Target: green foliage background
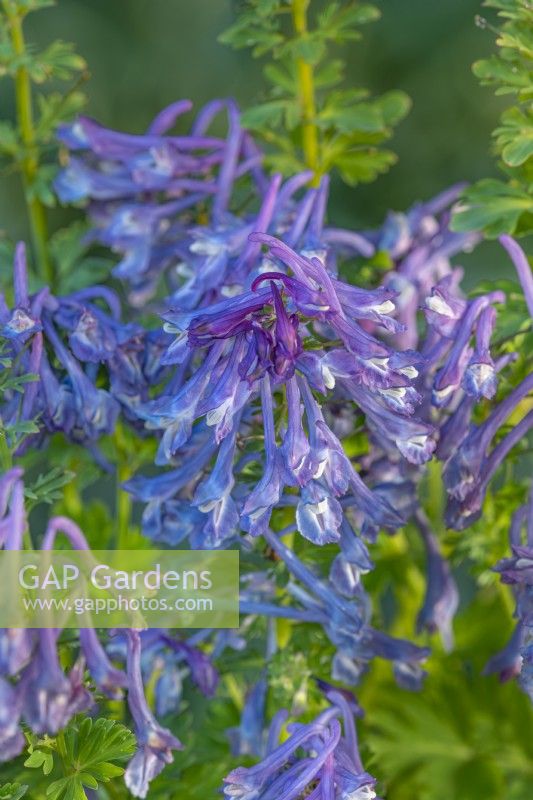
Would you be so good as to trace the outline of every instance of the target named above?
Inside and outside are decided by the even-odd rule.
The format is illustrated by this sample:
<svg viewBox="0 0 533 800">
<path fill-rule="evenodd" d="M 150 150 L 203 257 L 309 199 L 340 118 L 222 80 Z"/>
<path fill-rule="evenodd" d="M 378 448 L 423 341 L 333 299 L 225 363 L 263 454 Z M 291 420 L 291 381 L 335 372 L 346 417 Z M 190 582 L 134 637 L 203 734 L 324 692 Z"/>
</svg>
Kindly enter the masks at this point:
<svg viewBox="0 0 533 800">
<path fill-rule="evenodd" d="M 343 54 L 348 62 L 346 86 L 365 86 L 375 95 L 394 89 L 404 90 L 413 100 L 411 112 L 398 128 L 390 145 L 400 158 L 397 165 L 375 183 L 351 189 L 334 181 L 332 214 L 337 223 L 363 226 L 378 223 L 389 207 L 401 211 L 416 200 L 427 198 L 455 181 L 473 181 L 498 174 L 491 153 L 491 134 L 505 101 L 481 86 L 470 70 L 473 61 L 487 56 L 493 49 L 494 33 L 475 26 L 475 15 L 484 11 L 479 0 L 446 0 L 440 3 L 423 0 L 380 0 L 381 20 L 363 27 L 363 40 L 346 44 Z M 90 66 L 91 80 L 87 87 L 88 113 L 110 126 L 140 132 L 161 107 L 179 97 L 188 97 L 198 105 L 218 96 L 233 95 L 244 108 L 256 103 L 266 89 L 260 66 L 247 51 L 235 51 L 217 42 L 217 37 L 235 20 L 236 0 L 59 0 L 56 7 L 29 17 L 26 24 L 27 38 L 42 47 L 57 37 L 72 42 Z M 17 176 L 0 182 L 0 230 L 9 230 L 12 237 L 26 235 L 23 197 Z M 512 275 L 507 258 L 496 245 L 483 245 L 471 256 L 461 260 L 467 267 L 467 286 L 471 288 L 479 277 Z M 14 108 L 6 84 L 1 101 L 3 118 Z M 326 4 L 317 0 L 317 8 Z"/>
</svg>

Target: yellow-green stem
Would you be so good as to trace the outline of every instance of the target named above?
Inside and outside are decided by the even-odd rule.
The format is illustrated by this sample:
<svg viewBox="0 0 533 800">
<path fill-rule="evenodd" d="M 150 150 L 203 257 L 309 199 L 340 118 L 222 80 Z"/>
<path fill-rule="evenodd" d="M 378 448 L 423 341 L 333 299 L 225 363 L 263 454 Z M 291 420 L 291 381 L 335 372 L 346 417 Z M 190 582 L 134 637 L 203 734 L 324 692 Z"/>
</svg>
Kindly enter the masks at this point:
<svg viewBox="0 0 533 800">
<path fill-rule="evenodd" d="M 0 419 L 0 466 L 3 472 L 9 470 L 12 466 L 12 455 L 6 436 L 6 431 Z"/>
<path fill-rule="evenodd" d="M 24 150 L 20 165 L 23 181 L 32 239 L 35 255 L 41 277 L 50 286 L 53 282 L 54 275 L 47 248 L 47 227 L 44 207 L 38 198 L 32 196 L 33 185 L 37 175 L 39 165 L 38 160 L 33 117 L 32 94 L 30 77 L 26 66 L 19 66 L 15 76 L 15 93 L 16 109 L 19 131 Z M 12 45 L 16 55 L 22 59 L 26 52 L 21 15 L 6 3 Z"/>
<path fill-rule="evenodd" d="M 116 543 L 116 550 L 129 549 L 130 528 L 132 505 L 131 497 L 122 487 L 124 482 L 131 477 L 132 469 L 122 426 L 118 425 L 115 431 L 115 441 L 117 457 L 116 511 L 116 524 L 117 528 Z"/>
<path fill-rule="evenodd" d="M 302 146 L 305 165 L 315 173 L 314 183 L 318 183 L 319 177 L 319 147 L 318 130 L 316 124 L 316 104 L 313 71 L 312 65 L 307 62 L 299 56 L 296 60 L 296 65 L 299 99 L 301 109 L 302 125 Z M 306 37 L 308 33 L 307 14 L 310 0 L 292 0 L 292 16 L 295 33 L 299 37 Z"/>
</svg>

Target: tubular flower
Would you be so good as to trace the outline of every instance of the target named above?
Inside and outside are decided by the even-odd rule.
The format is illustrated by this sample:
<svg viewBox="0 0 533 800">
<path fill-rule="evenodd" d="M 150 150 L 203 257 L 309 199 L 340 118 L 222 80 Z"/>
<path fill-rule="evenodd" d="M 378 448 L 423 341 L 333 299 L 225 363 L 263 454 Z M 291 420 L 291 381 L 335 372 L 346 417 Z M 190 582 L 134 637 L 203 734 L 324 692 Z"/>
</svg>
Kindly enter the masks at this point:
<svg viewBox="0 0 533 800">
<path fill-rule="evenodd" d="M 167 328 L 178 335 L 169 349 L 169 359 L 193 365 L 200 356 L 202 360 L 178 389 L 145 404 L 139 411 L 149 428 L 162 431 L 157 463 L 180 461 L 192 442 L 206 436 L 206 442 L 198 453 L 206 467 L 213 454 L 203 426 L 210 430 L 218 455 L 211 477 L 187 489 L 179 469 L 160 478 L 130 481 L 127 488 L 141 498 L 150 499 L 150 484 L 164 501 L 178 503 L 180 492 L 195 493 L 193 502 L 200 511 L 211 511 L 210 528 L 220 542 L 235 531 L 240 516 L 240 526 L 254 536 L 266 531 L 273 508 L 281 502 L 285 486 L 300 486 L 301 499 L 297 512 L 300 533 L 315 542 L 338 541 L 342 515 L 338 497 L 350 492 L 370 526 L 397 528 L 402 520 L 382 498 L 374 497 L 345 455 L 341 443 L 328 426 L 311 389 L 327 396 L 338 380 L 349 395 L 369 414 L 391 416 L 396 441 L 407 453 L 416 447 L 429 458 L 431 427 L 408 418 L 418 397 L 410 385 L 418 356 L 413 353 L 396 353 L 364 330 L 358 320 L 395 327 L 388 315 L 394 307 L 389 291 L 368 292 L 351 287 L 329 274 L 317 257 L 305 258 L 267 234 L 253 234 L 250 241 L 268 244 L 272 257 L 281 259 L 284 271 L 264 272 L 253 281 L 249 290 L 193 311 L 165 313 Z M 262 465 L 261 478 L 241 504 L 239 487 L 233 487 L 232 464 L 238 470 L 243 441 L 255 415 L 257 398 L 260 402 L 264 436 L 264 456 L 250 451 L 245 457 L 248 464 L 253 460 Z M 287 421 L 276 432 L 275 416 L 279 393 L 286 395 Z M 305 350 L 313 327 L 325 336 L 322 349 Z M 345 348 L 326 349 L 329 339 L 339 336 Z M 173 474 L 175 478 L 174 495 L 169 494 Z"/>
<path fill-rule="evenodd" d="M 332 677 L 336 680 L 346 681 L 352 684 L 357 682 L 369 663 L 375 657 L 383 658 L 392 662 L 395 676 L 399 684 L 411 688 L 417 688 L 425 674 L 420 665 L 427 658 L 429 651 L 404 640 L 391 637 L 372 628 L 370 624 L 371 609 L 369 601 L 359 581 L 354 582 L 345 576 L 339 584 L 336 579 L 339 567 L 335 566 L 328 582 L 321 581 L 272 531 L 266 531 L 265 538 L 270 547 L 284 562 L 292 578 L 287 586 L 287 594 L 297 605 L 279 606 L 272 600 L 274 593 L 256 597 L 248 590 L 241 593 L 241 613 L 260 613 L 264 615 L 319 623 L 337 650 L 332 665 Z M 367 572 L 372 566 L 363 544 L 345 522 L 343 526 L 342 548 L 343 562 L 356 570 Z"/>
<path fill-rule="evenodd" d="M 126 785 L 134 796 L 143 798 L 147 796 L 150 782 L 161 772 L 165 765 L 173 761 L 172 750 L 182 749 L 181 743 L 169 731 L 158 724 L 148 706 L 144 693 L 141 670 L 141 641 L 138 631 L 130 630 L 127 635 L 128 641 L 128 703 L 134 722 L 138 745 L 138 749 L 126 769 L 125 778 Z"/>
<path fill-rule="evenodd" d="M 531 492 L 527 504 L 518 509 L 514 516 L 510 532 L 512 556 L 501 561 L 495 568 L 500 574 L 502 582 L 512 586 L 515 594 L 517 624 L 514 634 L 504 651 L 493 658 L 487 666 L 487 671 L 498 671 L 503 679 L 517 675 L 520 684 L 533 702 L 533 492 Z M 522 538 L 522 528 L 525 528 L 525 542 Z"/>
<path fill-rule="evenodd" d="M 17 382 L 1 395 L 0 417 L 10 460 L 57 432 L 89 449 L 102 465 L 97 445 L 123 419 L 139 434 L 156 441 L 155 474 L 133 476 L 123 487 L 144 506 L 141 529 L 155 543 L 199 549 L 238 547 L 256 560 L 261 547 L 269 558 L 242 578 L 240 595 L 241 627 L 236 631 L 197 630 L 184 639 L 167 630 L 117 631 L 107 643 L 95 630 L 80 630 L 78 658 L 67 674 L 60 664 L 61 631 L 0 631 L 0 759 L 18 756 L 24 745 L 20 721 L 37 734 L 55 734 L 92 704 L 91 685 L 112 700 L 126 695 L 139 745 L 124 774 L 128 790 L 141 799 L 182 744 L 155 716 L 179 712 L 187 678 L 208 698 L 215 697 L 220 679 L 215 662 L 226 650 L 242 651 L 259 617 L 267 663 L 276 651 L 275 619 L 320 625 L 332 645 L 331 679 L 353 685 L 377 658 L 389 660 L 397 684 L 410 691 L 420 687 L 429 650 L 375 628 L 364 576 L 374 568 L 371 549 L 380 529 L 392 534 L 410 520 L 419 532 L 426 556 L 426 590 L 416 629 L 439 634 L 450 649 L 459 590 L 425 513 L 421 485 L 426 464 L 434 455 L 442 461 L 449 527 L 466 528 L 479 517 L 486 490 L 499 465 L 533 424 L 533 410 L 502 436 L 502 428 L 533 389 L 531 374 L 475 425 L 477 404 L 495 397 L 499 375 L 514 357 L 507 353 L 497 358 L 491 341 L 505 296 L 499 290 L 468 297 L 461 292 L 462 270 L 450 260 L 476 243 L 479 236 L 449 231 L 450 208 L 464 187 L 456 186 L 403 214 L 391 213 L 378 230 L 360 233 L 327 226 L 328 176 L 310 187 L 311 173 L 265 176 L 261 154 L 242 124 L 234 101 L 216 100 L 201 109 L 184 136 L 168 133 L 192 104 L 181 100 L 164 109 L 140 136 L 110 130 L 83 116 L 57 133 L 70 154 L 54 185 L 62 202 L 85 203 L 92 226 L 88 239 L 115 252 L 114 277 L 125 284 L 131 315 L 124 319 L 118 293 L 98 284 L 58 297 L 48 288 L 29 291 L 24 245 L 17 245 L 13 268 L 13 304 L 0 295 L 1 371 L 8 362 Z M 361 764 L 354 717 L 362 714 L 352 693 L 317 680 L 329 706 L 311 722 L 291 721 L 283 708 L 267 723 L 268 670 L 255 675 L 238 726 L 227 731 L 233 755 L 255 756 L 260 763 L 230 771 L 222 790 L 227 800 L 373 800 L 376 783 Z M 517 625 L 509 644 L 486 667 L 506 678 L 515 674 L 533 699 L 533 498 L 515 516 L 510 536 L 513 555 L 495 567 L 515 592 Z M 27 526 L 22 469 L 16 466 L 0 475 L 0 548 L 21 550 Z M 369 289 L 345 281 L 345 259 L 377 254 L 391 265 Z M 70 518 L 51 516 L 40 546 L 47 551 L 63 533 L 73 549 L 88 549 L 84 534 Z M 322 576 L 288 547 L 283 536 L 296 530 L 331 560 Z M 510 236 L 500 240 L 515 264 L 529 310 L 533 310 L 533 286 L 526 256 Z M 224 137 L 210 136 L 211 125 L 222 112 L 228 120 Z M 147 331 L 140 312 L 157 312 L 165 323 Z M 37 419 L 38 433 L 23 436 L 19 431 Z M 285 529 L 272 531 L 283 516 Z"/>
<path fill-rule="evenodd" d="M 232 101 L 214 101 L 200 111 L 189 134 L 182 136 L 167 135 L 179 116 L 191 110 L 189 101 L 178 101 L 159 114 L 144 135 L 135 136 L 105 129 L 92 120 L 83 117 L 58 132 L 62 141 L 75 153 L 56 181 L 56 189 L 63 202 L 91 199 L 90 212 L 95 226 L 92 236 L 122 255 L 114 273 L 131 286 L 130 301 L 135 305 L 141 305 L 154 294 L 164 272 L 179 286 L 172 274 L 186 279 L 178 292 L 179 299 L 194 298 L 212 284 L 235 248 L 246 236 L 246 226 L 226 213 L 233 182 L 248 172 L 264 180 L 259 168 L 260 154 L 251 150 L 248 136 L 240 126 L 238 110 Z M 214 197 L 212 226 L 189 233 L 184 227 L 184 211 L 211 197 Z M 213 119 L 224 108 L 228 114 L 228 133 L 225 140 L 205 135 Z M 198 284 L 190 273 L 191 267 L 200 275 Z"/>
<path fill-rule="evenodd" d="M 427 573 L 426 592 L 423 606 L 418 616 L 417 625 L 419 631 L 424 628 L 432 632 L 439 631 L 446 649 L 451 650 L 453 643 L 452 621 L 458 606 L 459 598 L 457 587 L 447 562 L 441 555 L 437 539 L 431 531 L 427 519 L 422 512 L 418 511 L 415 516 L 415 520 L 425 547 L 427 555 Z"/>
<path fill-rule="evenodd" d="M 154 370 L 151 362 L 167 338 L 163 335 L 146 333 L 139 325 L 120 322 L 120 302 L 114 291 L 104 286 L 95 286 L 75 292 L 65 297 L 55 297 L 45 288 L 30 297 L 27 287 L 27 270 L 24 245 L 18 244 L 14 265 L 15 307 L 10 312 L 6 307 L 3 314 L 4 330 L 18 373 L 30 375 L 34 380 L 24 383 L 22 392 L 8 392 L 4 398 L 2 417 L 6 423 L 27 422 L 38 416 L 42 422 L 40 434 L 21 440 L 20 452 L 43 439 L 45 432 L 61 431 L 71 440 L 92 446 L 100 437 L 113 431 L 120 411 L 138 424 L 134 409 L 147 399 L 149 385 L 160 376 L 161 367 Z M 106 389 L 97 385 L 97 373 L 101 364 L 106 374 Z M 20 325 L 22 310 L 32 322 Z"/>
<path fill-rule="evenodd" d="M 267 752 L 260 763 L 252 767 L 235 769 L 224 779 L 223 796 L 229 800 L 274 800 L 279 797 L 295 800 L 303 795 L 318 800 L 325 797 L 334 800 L 371 800 L 376 797 L 374 789 L 375 779 L 363 770 L 359 753 L 352 705 L 338 692 L 332 690 L 327 693 L 331 706 L 310 723 L 292 723 L 287 726 L 289 737 L 279 746 L 276 741 L 280 725 L 279 712 L 273 720 L 269 734 Z"/>
<path fill-rule="evenodd" d="M 26 745 L 26 741 L 19 724 L 21 713 L 22 699 L 20 693 L 5 679 L 0 676 L 0 761 L 3 762 L 11 760 L 20 754 Z"/>
</svg>

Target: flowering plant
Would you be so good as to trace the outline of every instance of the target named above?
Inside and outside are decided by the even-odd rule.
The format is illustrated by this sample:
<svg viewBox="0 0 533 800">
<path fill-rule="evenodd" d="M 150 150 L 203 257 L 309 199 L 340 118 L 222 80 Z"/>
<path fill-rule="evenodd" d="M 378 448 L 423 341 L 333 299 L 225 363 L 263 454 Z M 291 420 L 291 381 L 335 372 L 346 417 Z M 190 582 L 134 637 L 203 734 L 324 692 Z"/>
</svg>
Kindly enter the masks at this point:
<svg viewBox="0 0 533 800">
<path fill-rule="evenodd" d="M 533 14 L 523 0 L 490 0 L 504 20 L 494 59 L 475 69 L 487 83 L 509 82 L 519 99 L 495 135 L 510 173 L 509 184 L 456 185 L 402 213 L 389 213 L 377 229 L 358 231 L 338 227 L 328 212 L 331 173 L 353 184 L 371 180 L 395 161 L 381 146 L 410 107 L 405 94 L 393 91 L 371 101 L 364 91 L 341 88 L 342 68 L 329 49 L 359 36 L 357 27 L 380 16 L 371 5 L 333 2 L 315 16 L 308 0 L 250 0 L 222 40 L 270 59 L 264 71 L 274 87 L 266 102 L 241 113 L 234 99 L 213 100 L 191 117 L 192 103 L 180 99 L 161 111 L 142 134 L 113 131 L 81 113 L 85 62 L 61 41 L 38 53 L 24 43 L 25 15 L 51 4 L 48 0 L 2 0 L 1 73 L 14 79 L 17 120 L 0 128 L 0 154 L 23 178 L 33 244 L 16 243 L 0 304 L 0 547 L 5 550 L 71 548 L 239 549 L 241 558 L 240 629 L 81 631 L 0 629 L 0 798 L 43 798 L 215 796 L 245 800 L 369 800 L 377 798 L 495 797 L 504 784 L 516 800 L 525 799 L 531 778 L 531 713 L 524 702 L 513 719 L 506 700 L 533 694 L 533 492 L 528 472 L 533 412 L 533 275 L 518 237 L 529 231 L 531 212 L 530 62 Z M 466 293 L 457 261 L 486 235 L 497 235 L 517 279 L 487 282 Z M 46 206 L 58 203 L 78 208 L 81 220 L 48 236 Z M 484 741 L 491 723 L 512 727 L 518 721 L 502 759 Z M 67 93 L 40 96 L 36 117 L 31 87 L 50 79 L 68 80 Z M 511 683 L 490 707 L 482 670 Z M 470 609 L 493 622 L 477 636 Z M 456 705 L 446 706 L 451 692 L 466 711 L 463 725 Z M 482 775 L 462 791 L 462 775 Z"/>
</svg>

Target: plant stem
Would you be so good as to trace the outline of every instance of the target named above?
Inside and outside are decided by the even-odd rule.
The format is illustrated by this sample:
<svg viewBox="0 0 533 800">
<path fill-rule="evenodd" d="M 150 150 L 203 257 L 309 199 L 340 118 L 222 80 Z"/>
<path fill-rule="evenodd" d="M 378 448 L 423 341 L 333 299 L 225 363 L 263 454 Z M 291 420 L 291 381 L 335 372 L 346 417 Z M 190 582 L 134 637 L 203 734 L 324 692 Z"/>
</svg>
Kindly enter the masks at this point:
<svg viewBox="0 0 533 800">
<path fill-rule="evenodd" d="M 316 174 L 312 182 L 317 185 L 319 178 L 319 150 L 318 131 L 315 120 L 316 116 L 316 104 L 313 71 L 312 65 L 299 56 L 296 60 L 298 90 L 302 119 L 302 146 L 305 164 L 310 169 Z M 308 35 L 307 14 L 310 0 L 292 0 L 292 15 L 294 30 L 298 37 L 304 38 Z"/>
<path fill-rule="evenodd" d="M 20 137 L 24 148 L 24 153 L 20 163 L 33 244 L 39 273 L 45 283 L 52 285 L 54 277 L 52 265 L 49 258 L 47 246 L 47 228 L 45 210 L 40 200 L 32 195 L 33 185 L 37 175 L 39 165 L 37 153 L 33 114 L 31 82 L 27 67 L 22 65 L 17 70 L 15 77 L 15 89 L 16 111 Z M 23 34 L 21 13 L 6 3 L 6 11 L 9 21 L 12 46 L 17 56 L 23 61 L 26 54 L 26 47 Z"/>
<path fill-rule="evenodd" d="M 131 477 L 132 469 L 124 435 L 123 430 L 118 424 L 115 433 L 115 441 L 117 457 L 116 509 L 116 529 L 115 548 L 119 550 L 124 549 L 128 549 L 130 534 L 130 526 L 132 506 L 131 496 L 122 488 L 122 484 Z"/>
<path fill-rule="evenodd" d="M 6 436 L 6 432 L 1 420 L 0 418 L 0 466 L 2 471 L 4 472 L 8 470 L 13 466 L 12 459 L 12 454 L 7 441 Z"/>
</svg>

